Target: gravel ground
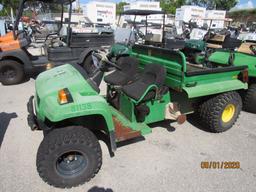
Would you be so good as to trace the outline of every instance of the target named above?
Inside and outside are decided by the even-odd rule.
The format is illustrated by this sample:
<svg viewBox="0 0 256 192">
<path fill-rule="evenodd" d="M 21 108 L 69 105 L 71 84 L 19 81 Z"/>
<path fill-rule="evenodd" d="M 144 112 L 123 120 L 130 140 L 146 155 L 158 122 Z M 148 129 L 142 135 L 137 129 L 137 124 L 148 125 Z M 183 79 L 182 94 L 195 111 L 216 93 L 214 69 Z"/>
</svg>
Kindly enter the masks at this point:
<svg viewBox="0 0 256 192">
<path fill-rule="evenodd" d="M 110 158 L 104 143 L 101 143 L 103 154 L 103 164 L 99 173 L 88 183 L 78 187 L 67 190 L 57 189 L 48 185 L 41 180 L 37 173 L 35 164 L 37 149 L 43 137 L 41 132 L 32 132 L 28 126 L 26 120 L 27 114 L 26 107 L 26 103 L 34 91 L 34 79 L 20 85 L 12 86 L 4 86 L 0 85 L 0 96 L 1 100 L 0 105 L 0 142 L 1 146 L 0 151 L 0 192 L 30 192 L 57 191 L 84 192 L 88 191 L 93 192 L 102 191 L 129 192 L 133 191 L 140 192 L 145 191 L 150 192 L 163 191 L 210 192 L 208 191 L 229 192 L 233 191 L 242 192 L 254 192 L 256 188 L 256 126 L 255 115 L 243 112 L 235 126 L 230 130 L 221 134 L 214 134 L 205 132 L 188 122 L 182 125 L 163 123 L 157 124 L 153 129 L 153 133 L 145 137 L 145 140 L 135 140 L 137 142 L 119 147 L 114 158 Z M 226 169 L 207 170 L 200 167 L 202 161 L 240 161 L 242 168 L 234 170 Z"/>
</svg>

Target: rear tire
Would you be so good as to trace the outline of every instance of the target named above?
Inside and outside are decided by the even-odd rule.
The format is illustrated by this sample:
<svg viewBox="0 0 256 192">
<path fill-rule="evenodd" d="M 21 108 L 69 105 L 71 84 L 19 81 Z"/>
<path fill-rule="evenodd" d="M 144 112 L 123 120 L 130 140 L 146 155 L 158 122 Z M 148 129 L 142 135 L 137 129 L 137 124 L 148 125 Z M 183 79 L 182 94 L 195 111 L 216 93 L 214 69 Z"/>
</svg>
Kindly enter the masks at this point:
<svg viewBox="0 0 256 192">
<path fill-rule="evenodd" d="M 244 96 L 244 104 L 243 109 L 248 112 L 255 113 L 256 113 L 256 84 L 251 84 L 249 87 L 249 88 L 246 92 Z"/>
<path fill-rule="evenodd" d="M 48 133 L 44 138 L 39 147 L 37 155 L 37 169 L 41 178 L 47 183 L 56 187 L 63 188 L 69 188 L 77 186 L 86 182 L 93 178 L 100 168 L 102 163 L 102 154 L 99 142 L 93 133 L 89 130 L 83 127 L 78 127 L 72 126 L 70 127 L 56 129 Z"/>
<path fill-rule="evenodd" d="M 228 92 L 216 96 L 204 102 L 199 108 L 199 117 L 201 120 L 203 124 L 210 132 L 219 133 L 226 131 L 232 127 L 234 125 L 238 118 L 242 108 L 242 100 L 240 96 L 237 92 Z"/>
<path fill-rule="evenodd" d="M 3 85 L 12 85 L 20 83 L 23 81 L 25 76 L 24 71 L 23 65 L 18 62 L 14 60 L 2 60 L 4 61 L 0 61 L 0 81 L 1 81 Z"/>
</svg>

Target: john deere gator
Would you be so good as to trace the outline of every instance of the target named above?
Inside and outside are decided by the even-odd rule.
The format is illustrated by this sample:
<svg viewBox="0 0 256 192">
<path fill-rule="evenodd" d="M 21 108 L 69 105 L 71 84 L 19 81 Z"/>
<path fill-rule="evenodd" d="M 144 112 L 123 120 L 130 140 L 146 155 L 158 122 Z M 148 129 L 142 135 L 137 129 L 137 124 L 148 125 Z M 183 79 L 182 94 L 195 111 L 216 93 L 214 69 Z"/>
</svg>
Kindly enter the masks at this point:
<svg viewBox="0 0 256 192">
<path fill-rule="evenodd" d="M 202 125 L 211 132 L 219 133 L 229 130 L 236 121 L 242 108 L 242 101 L 238 91 L 248 89 L 247 83 L 248 75 L 246 66 L 226 66 L 218 68 L 209 68 L 187 63 L 183 52 L 142 45 L 134 45 L 127 55 L 120 56 L 114 64 L 102 51 L 94 51 L 93 56 L 99 60 L 99 71 L 91 78 L 80 66 L 67 64 L 54 68 L 39 75 L 35 83 L 35 95 L 31 97 L 28 103 L 28 123 L 32 130 L 42 130 L 45 136 L 39 147 L 36 162 L 39 175 L 47 183 L 56 187 L 65 188 L 76 186 L 88 181 L 96 175 L 102 166 L 102 153 L 98 139 L 103 139 L 108 145 L 112 155 L 117 149 L 117 143 L 137 137 L 142 137 L 152 132 L 149 124 L 165 120 L 175 120 L 180 124 L 185 122 L 187 115 L 195 112 L 200 118 Z M 109 74 L 104 76 L 104 80 L 107 85 L 107 91 L 101 96 L 98 86 L 107 65 L 117 69 Z"/>
</svg>

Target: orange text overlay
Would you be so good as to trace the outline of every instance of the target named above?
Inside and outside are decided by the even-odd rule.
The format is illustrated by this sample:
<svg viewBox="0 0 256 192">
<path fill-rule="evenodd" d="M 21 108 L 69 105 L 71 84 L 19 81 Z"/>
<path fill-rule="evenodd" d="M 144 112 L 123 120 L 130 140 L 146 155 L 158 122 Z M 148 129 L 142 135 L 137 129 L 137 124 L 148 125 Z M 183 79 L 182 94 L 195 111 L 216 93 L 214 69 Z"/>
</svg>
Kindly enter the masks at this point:
<svg viewBox="0 0 256 192">
<path fill-rule="evenodd" d="M 201 168 L 204 169 L 239 169 L 240 167 L 240 162 L 238 161 L 205 161 L 201 162 Z"/>
</svg>

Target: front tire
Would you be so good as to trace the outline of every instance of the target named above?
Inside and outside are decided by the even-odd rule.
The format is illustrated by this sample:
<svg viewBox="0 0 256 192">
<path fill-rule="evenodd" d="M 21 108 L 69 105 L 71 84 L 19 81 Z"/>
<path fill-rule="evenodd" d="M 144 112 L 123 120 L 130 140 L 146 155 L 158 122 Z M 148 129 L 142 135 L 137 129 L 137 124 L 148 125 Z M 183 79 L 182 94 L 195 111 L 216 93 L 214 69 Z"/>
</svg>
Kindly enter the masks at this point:
<svg viewBox="0 0 256 192">
<path fill-rule="evenodd" d="M 4 61 L 0 61 L 0 81 L 1 81 L 3 85 L 12 85 L 20 83 L 24 80 L 25 75 L 23 65 L 18 62 L 14 60 L 2 60 Z"/>
<path fill-rule="evenodd" d="M 77 186 L 86 182 L 93 178 L 100 168 L 102 163 L 102 154 L 99 142 L 93 133 L 89 130 L 83 127 L 77 127 L 73 126 L 71 127 L 61 128 L 52 131 L 45 136 L 39 147 L 37 155 L 37 169 L 41 178 L 47 183 L 56 187 L 63 188 L 69 188 Z"/>
<path fill-rule="evenodd" d="M 238 118 L 242 108 L 242 100 L 240 96 L 237 92 L 228 92 L 216 96 L 204 102 L 199 108 L 199 116 L 203 124 L 210 132 L 219 133 L 226 131 L 232 127 L 234 125 Z"/>
<path fill-rule="evenodd" d="M 256 84 L 251 84 L 253 85 L 250 85 L 248 90 L 246 92 L 244 98 L 244 107 L 243 107 L 245 111 L 253 113 L 256 113 Z"/>
</svg>

